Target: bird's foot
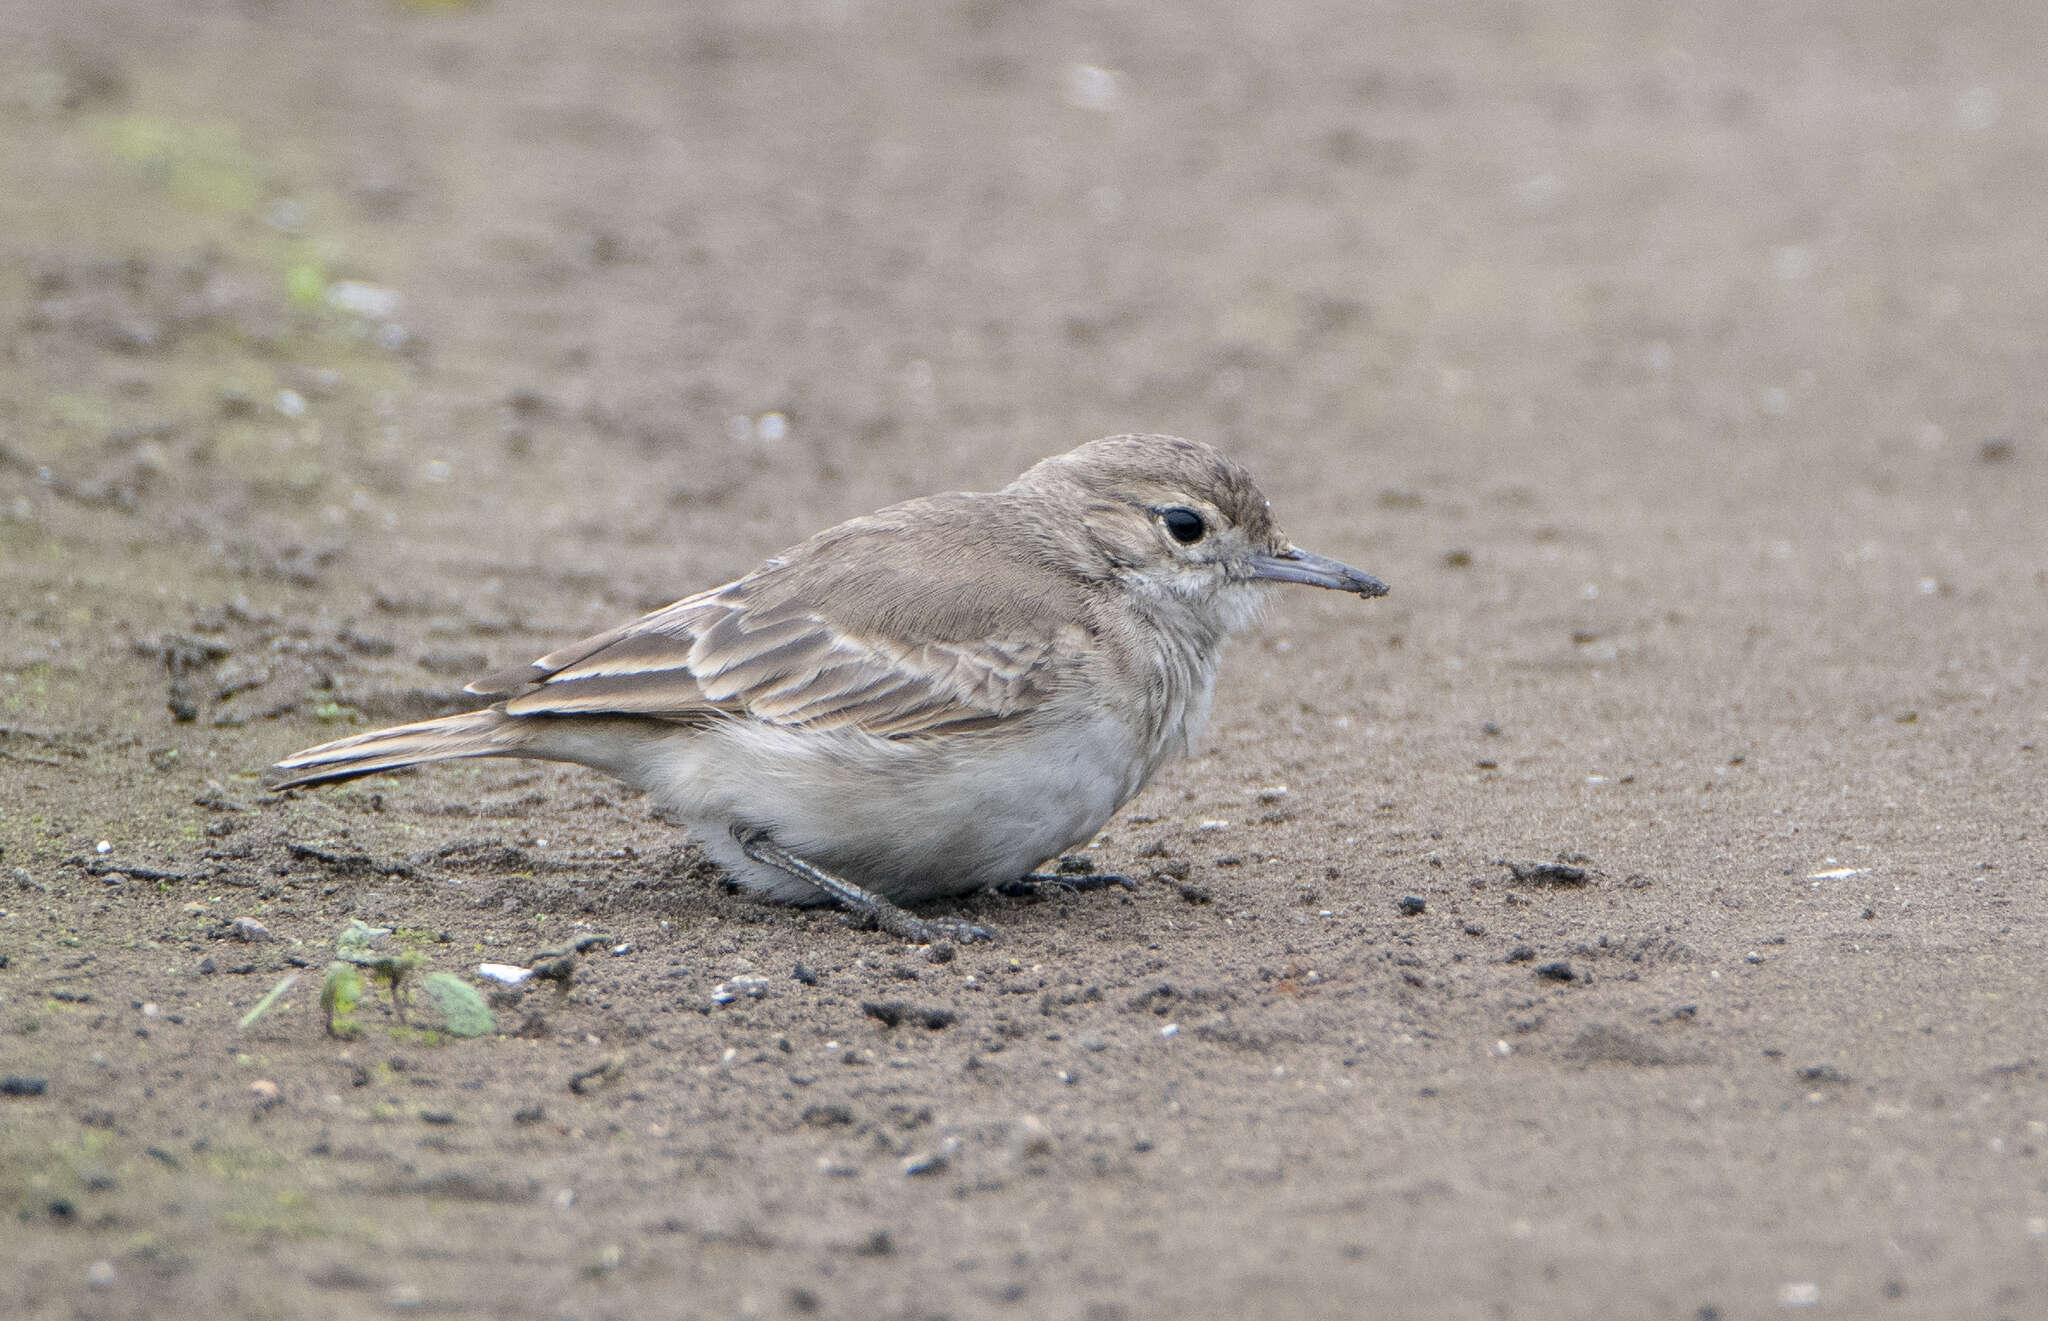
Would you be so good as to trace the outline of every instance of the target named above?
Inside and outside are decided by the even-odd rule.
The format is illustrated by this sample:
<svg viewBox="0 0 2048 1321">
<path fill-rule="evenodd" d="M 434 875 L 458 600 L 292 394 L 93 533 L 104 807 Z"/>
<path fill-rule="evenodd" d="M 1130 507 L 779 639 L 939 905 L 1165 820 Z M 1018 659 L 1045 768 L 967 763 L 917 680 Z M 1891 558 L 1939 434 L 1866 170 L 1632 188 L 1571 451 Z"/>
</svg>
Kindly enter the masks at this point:
<svg viewBox="0 0 2048 1321">
<path fill-rule="evenodd" d="M 1120 874 L 1100 873 L 1033 873 L 992 887 L 996 893 L 1013 898 L 1042 897 L 1048 890 L 1066 893 L 1090 892 L 1115 887 L 1135 891 L 1139 886 L 1131 879 Z"/>
<path fill-rule="evenodd" d="M 749 859 L 775 868 L 810 884 L 862 924 L 917 944 L 993 942 L 996 938 L 993 930 L 956 918 L 916 918 L 883 896 L 836 875 L 786 850 L 761 829 L 737 825 L 732 827 L 733 837 Z"/>
</svg>

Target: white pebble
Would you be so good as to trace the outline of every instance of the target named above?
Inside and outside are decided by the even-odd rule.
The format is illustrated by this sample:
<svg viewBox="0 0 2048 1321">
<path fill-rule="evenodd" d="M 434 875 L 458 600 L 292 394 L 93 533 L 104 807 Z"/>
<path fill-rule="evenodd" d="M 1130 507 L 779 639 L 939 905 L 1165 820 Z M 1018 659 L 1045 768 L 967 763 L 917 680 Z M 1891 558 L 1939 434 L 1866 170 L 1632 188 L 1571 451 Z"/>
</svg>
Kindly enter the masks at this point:
<svg viewBox="0 0 2048 1321">
<path fill-rule="evenodd" d="M 1124 75 L 1118 71 L 1094 65 L 1078 63 L 1069 66 L 1066 72 L 1065 100 L 1071 107 L 1104 112 L 1116 111 L 1122 98 Z"/>
<path fill-rule="evenodd" d="M 402 298 L 396 291 L 366 282 L 345 280 L 330 285 L 325 292 L 325 298 L 330 307 L 375 321 L 386 321 L 396 316 L 402 306 Z"/>
</svg>

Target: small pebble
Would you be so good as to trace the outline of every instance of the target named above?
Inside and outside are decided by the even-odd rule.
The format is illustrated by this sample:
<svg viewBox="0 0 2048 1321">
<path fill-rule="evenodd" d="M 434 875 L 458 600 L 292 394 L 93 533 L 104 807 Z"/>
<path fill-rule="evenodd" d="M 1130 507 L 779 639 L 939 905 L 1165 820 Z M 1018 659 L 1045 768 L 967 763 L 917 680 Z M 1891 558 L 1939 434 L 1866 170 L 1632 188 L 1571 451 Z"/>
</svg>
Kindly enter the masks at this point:
<svg viewBox="0 0 2048 1321">
<path fill-rule="evenodd" d="M 1402 897 L 1397 903 L 1398 911 L 1405 916 L 1414 916 L 1422 914 L 1426 911 L 1427 904 L 1425 898 L 1421 896 L 1411 894 Z"/>
<path fill-rule="evenodd" d="M 232 932 L 237 939 L 247 943 L 259 943 L 273 939 L 272 934 L 265 925 L 253 917 L 243 916 L 235 919 L 231 928 Z"/>
<path fill-rule="evenodd" d="M 1567 983 L 1576 980 L 1574 971 L 1568 962 L 1559 960 L 1539 965 L 1535 970 L 1536 975 L 1544 979 Z"/>
<path fill-rule="evenodd" d="M 827 1128 L 851 1125 L 856 1121 L 852 1107 L 843 1103 L 829 1102 L 812 1104 L 804 1109 L 800 1116 L 803 1123 L 810 1127 Z"/>
<path fill-rule="evenodd" d="M 10 1075 L 0 1079 L 0 1096 L 13 1097 L 38 1097 L 46 1094 L 48 1086 L 47 1078 Z"/>
<path fill-rule="evenodd" d="M 1035 1115 L 1027 1114 L 1020 1117 L 1012 1127 L 1009 1137 L 1009 1153 L 1012 1159 L 1037 1159 L 1052 1154 L 1056 1141 L 1051 1129 L 1043 1119 Z"/>
<path fill-rule="evenodd" d="M 88 1287 L 97 1290 L 104 1290 L 113 1287 L 117 1279 L 117 1273 L 112 1263 L 104 1259 L 93 1261 L 87 1270 L 86 1281 Z"/>
</svg>

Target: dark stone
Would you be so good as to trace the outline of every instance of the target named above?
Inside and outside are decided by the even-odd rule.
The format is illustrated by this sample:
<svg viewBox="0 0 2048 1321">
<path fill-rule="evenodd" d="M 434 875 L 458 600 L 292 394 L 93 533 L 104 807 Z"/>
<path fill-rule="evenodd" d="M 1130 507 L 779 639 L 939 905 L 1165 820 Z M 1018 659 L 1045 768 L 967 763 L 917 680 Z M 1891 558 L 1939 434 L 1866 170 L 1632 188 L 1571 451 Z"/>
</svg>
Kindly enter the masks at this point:
<svg viewBox="0 0 2048 1321">
<path fill-rule="evenodd" d="M 878 1002 L 864 1001 L 861 1006 L 864 1012 L 890 1028 L 909 1023 L 934 1031 L 943 1029 L 958 1021 L 959 1015 L 954 1011 L 942 1008 L 914 1006 L 902 1001 Z"/>
</svg>

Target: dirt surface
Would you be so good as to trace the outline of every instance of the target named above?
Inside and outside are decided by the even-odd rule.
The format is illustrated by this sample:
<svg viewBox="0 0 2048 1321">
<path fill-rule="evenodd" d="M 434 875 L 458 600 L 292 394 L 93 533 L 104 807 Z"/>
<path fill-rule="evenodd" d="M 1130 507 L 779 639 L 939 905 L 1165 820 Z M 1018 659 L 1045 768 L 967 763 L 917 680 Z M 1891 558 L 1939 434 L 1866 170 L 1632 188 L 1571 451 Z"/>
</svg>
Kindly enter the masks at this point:
<svg viewBox="0 0 2048 1321">
<path fill-rule="evenodd" d="M 2037 1317 L 2048 1314 L 2048 794 L 2047 112 L 2039 3 L 1017 4 L 13 2 L 0 9 L 0 1165 L 0 1314 L 30 1317 L 470 1315 L 492 1317 Z M 1229 660 L 1209 749 L 1166 773 L 1089 852 L 1138 888 L 953 906 L 1004 937 L 950 958 L 728 893 L 644 802 L 590 773 L 509 763 L 447 767 L 277 798 L 257 778 L 274 757 L 353 728 L 454 708 L 460 682 L 724 578 L 834 520 L 927 490 L 996 485 L 1042 454 L 1133 428 L 1206 437 L 1252 466 L 1296 540 L 1389 579 L 1384 602 L 1295 592 Z M 448 973 L 570 949 L 571 980 L 500 992 L 496 1034 L 461 1041 L 366 1000 L 353 1041 L 325 1034 L 319 981 L 352 919 Z M 241 1019 L 292 971 L 302 980 L 250 1028 Z"/>
</svg>

